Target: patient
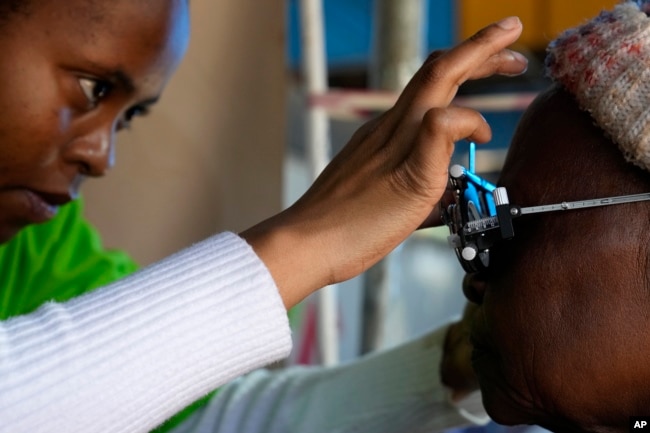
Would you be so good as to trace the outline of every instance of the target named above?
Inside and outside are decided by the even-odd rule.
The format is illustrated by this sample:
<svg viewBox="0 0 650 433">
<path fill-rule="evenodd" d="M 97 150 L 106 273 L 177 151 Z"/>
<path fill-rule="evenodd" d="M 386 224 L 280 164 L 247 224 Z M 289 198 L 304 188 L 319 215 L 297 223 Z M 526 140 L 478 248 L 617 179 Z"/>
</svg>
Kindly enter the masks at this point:
<svg viewBox="0 0 650 433">
<path fill-rule="evenodd" d="M 515 238 L 500 243 L 491 250 L 489 270 L 467 276 L 464 289 L 468 298 L 479 304 L 472 332 L 474 346 L 473 361 L 479 380 L 486 408 L 495 421 L 506 424 L 538 424 L 557 432 L 627 432 L 629 416 L 650 415 L 650 201 L 526 216 L 514 220 Z M 548 47 L 547 72 L 556 83 L 534 102 L 523 116 L 514 137 L 499 184 L 506 187 L 512 204 L 529 206 L 650 192 L 650 20 L 645 12 L 650 11 L 650 1 L 625 2 L 574 31 L 567 32 Z"/>
</svg>

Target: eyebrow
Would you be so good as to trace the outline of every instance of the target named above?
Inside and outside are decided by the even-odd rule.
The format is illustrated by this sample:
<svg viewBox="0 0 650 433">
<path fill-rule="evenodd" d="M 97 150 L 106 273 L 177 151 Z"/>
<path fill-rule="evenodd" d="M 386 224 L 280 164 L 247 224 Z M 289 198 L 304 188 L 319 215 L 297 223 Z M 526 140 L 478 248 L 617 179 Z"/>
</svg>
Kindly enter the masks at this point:
<svg viewBox="0 0 650 433">
<path fill-rule="evenodd" d="M 91 62 L 96 69 L 103 71 L 102 75 L 112 83 L 124 89 L 128 93 L 133 93 L 136 89 L 133 79 L 125 70 L 119 67 L 115 68 L 107 68 L 94 62 Z M 154 105 L 160 98 L 160 96 L 155 96 L 142 101 L 137 105 Z"/>
<path fill-rule="evenodd" d="M 110 80 L 121 87 L 125 90 L 130 93 L 135 92 L 136 88 L 130 75 L 126 73 L 123 69 L 118 68 L 107 71 L 107 75 Z M 156 103 L 160 98 L 158 95 L 140 102 L 139 105 L 152 105 Z"/>
<path fill-rule="evenodd" d="M 113 82 L 118 84 L 122 87 L 128 92 L 135 92 L 135 86 L 133 81 L 131 77 L 123 70 L 118 68 L 110 71 L 108 71 L 108 75 Z"/>
</svg>

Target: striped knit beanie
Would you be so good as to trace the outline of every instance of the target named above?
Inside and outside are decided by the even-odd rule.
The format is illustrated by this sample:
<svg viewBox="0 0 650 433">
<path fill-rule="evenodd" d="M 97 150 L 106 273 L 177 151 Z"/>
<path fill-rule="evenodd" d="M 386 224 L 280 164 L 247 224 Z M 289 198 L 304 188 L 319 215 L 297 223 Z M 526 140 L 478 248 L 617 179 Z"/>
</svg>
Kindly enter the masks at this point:
<svg viewBox="0 0 650 433">
<path fill-rule="evenodd" d="M 566 31 L 547 47 L 546 74 L 575 96 L 581 108 L 589 112 L 596 122 L 620 148 L 628 161 L 650 171 L 650 17 L 650 0 L 625 1 L 584 24 Z"/>
</svg>

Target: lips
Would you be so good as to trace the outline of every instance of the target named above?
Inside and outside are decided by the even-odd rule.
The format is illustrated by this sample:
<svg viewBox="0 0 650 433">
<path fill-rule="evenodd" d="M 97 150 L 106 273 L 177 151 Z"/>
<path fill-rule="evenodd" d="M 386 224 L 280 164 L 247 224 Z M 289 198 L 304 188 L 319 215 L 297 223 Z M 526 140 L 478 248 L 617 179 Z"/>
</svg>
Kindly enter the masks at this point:
<svg viewBox="0 0 650 433">
<path fill-rule="evenodd" d="M 36 195 L 42 199 L 46 204 L 53 206 L 61 206 L 71 201 L 72 197 L 67 193 L 52 193 L 37 191 L 31 191 Z"/>
<path fill-rule="evenodd" d="M 58 212 L 59 207 L 71 201 L 71 198 L 69 194 L 53 193 L 31 190 L 24 190 L 24 195 L 28 204 L 27 215 L 28 220 L 32 223 L 38 223 L 45 222 L 53 218 Z"/>
</svg>

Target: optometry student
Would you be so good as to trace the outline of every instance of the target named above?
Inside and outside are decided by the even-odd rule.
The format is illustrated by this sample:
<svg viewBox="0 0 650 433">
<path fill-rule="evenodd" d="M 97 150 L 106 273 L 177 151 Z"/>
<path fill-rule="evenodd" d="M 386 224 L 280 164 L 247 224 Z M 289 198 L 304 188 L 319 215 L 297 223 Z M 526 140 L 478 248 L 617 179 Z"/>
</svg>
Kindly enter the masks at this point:
<svg viewBox="0 0 650 433">
<path fill-rule="evenodd" d="M 650 406 L 650 312 L 650 229 L 650 202 L 646 201 L 650 188 L 650 118 L 647 107 L 650 103 L 650 22 L 648 1 L 625 1 L 578 27 L 567 31 L 549 45 L 546 64 L 547 74 L 554 82 L 525 112 L 514 136 L 498 185 L 506 189 L 511 203 L 527 208 L 566 202 L 569 210 L 523 215 L 513 221 L 514 238 L 490 246 L 490 266 L 467 275 L 464 290 L 477 307 L 471 333 L 474 346 L 474 362 L 486 410 L 494 420 L 503 424 L 539 424 L 556 432 L 634 432 L 631 417 L 647 417 Z M 596 206 L 577 210 L 569 203 L 586 201 Z M 642 201 L 630 202 L 618 197 L 638 194 Z"/>
<path fill-rule="evenodd" d="M 287 210 L 243 232 L 219 234 L 122 279 L 135 268 L 126 257 L 101 251 L 96 235 L 82 217 L 77 197 L 83 179 L 103 175 L 112 163 L 116 135 L 159 96 L 183 55 L 189 40 L 189 12 L 187 0 L 137 1 L 37 0 L 0 2 L 0 109 L 0 240 L 4 243 L 1 303 L 4 321 L 0 323 L 0 432 L 143 432 L 152 429 L 189 404 L 235 378 L 287 356 L 292 346 L 286 310 L 320 287 L 358 275 L 400 243 L 430 215 L 445 188 L 447 168 L 454 142 L 467 137 L 483 143 L 490 138 L 490 129 L 478 112 L 449 105 L 460 83 L 497 73 L 514 75 L 526 69 L 526 59 L 507 48 L 521 33 L 521 23 L 515 17 L 490 26 L 459 46 L 428 59 L 391 110 L 361 128 L 302 198 Z M 202 422 L 218 424 L 227 419 L 232 431 L 354 431 L 370 425 L 373 431 L 413 431 L 435 419 L 459 421 L 446 402 L 437 377 L 444 334 L 416 342 L 379 364 L 369 357 L 363 367 L 334 370 L 325 375 L 292 382 L 291 372 L 251 396 L 244 380 L 226 396 L 219 417 L 177 427 L 204 431 Z M 301 411 L 313 417 L 313 425 L 300 419 Z M 85 294 L 91 285 L 113 283 Z M 309 411 L 304 405 L 310 388 Z M 250 405 L 236 405 L 245 398 Z"/>
</svg>

